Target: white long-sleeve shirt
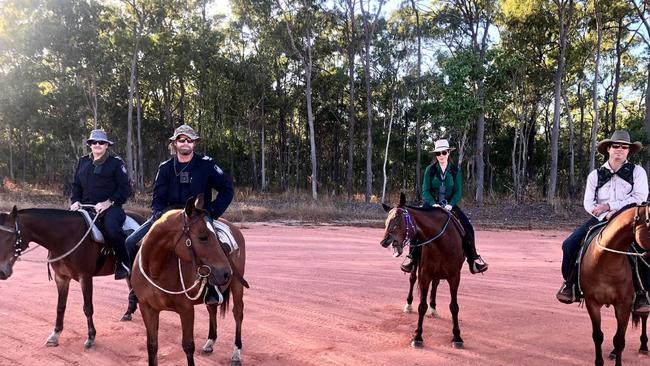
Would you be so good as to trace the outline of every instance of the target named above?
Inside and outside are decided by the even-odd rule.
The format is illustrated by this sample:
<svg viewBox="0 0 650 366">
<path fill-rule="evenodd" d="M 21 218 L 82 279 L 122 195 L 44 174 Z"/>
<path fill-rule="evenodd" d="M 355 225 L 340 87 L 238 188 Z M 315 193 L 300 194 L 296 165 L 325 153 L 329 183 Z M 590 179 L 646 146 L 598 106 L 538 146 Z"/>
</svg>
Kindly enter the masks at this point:
<svg viewBox="0 0 650 366">
<path fill-rule="evenodd" d="M 598 180 L 597 170 L 593 170 L 588 177 L 583 202 L 584 209 L 593 217 L 592 211 L 597 204 L 609 204 L 610 210 L 614 212 L 629 204 L 634 203 L 639 204 L 647 200 L 648 194 L 648 178 L 645 170 L 640 165 L 635 165 L 633 173 L 633 179 L 634 183 L 633 187 L 619 176 L 615 174 L 608 162 L 601 166 L 611 171 L 613 175 L 610 180 L 603 185 L 598 191 L 598 196 L 596 201 L 594 198 Z M 608 213 L 607 211 L 596 217 L 601 221 Z"/>
</svg>

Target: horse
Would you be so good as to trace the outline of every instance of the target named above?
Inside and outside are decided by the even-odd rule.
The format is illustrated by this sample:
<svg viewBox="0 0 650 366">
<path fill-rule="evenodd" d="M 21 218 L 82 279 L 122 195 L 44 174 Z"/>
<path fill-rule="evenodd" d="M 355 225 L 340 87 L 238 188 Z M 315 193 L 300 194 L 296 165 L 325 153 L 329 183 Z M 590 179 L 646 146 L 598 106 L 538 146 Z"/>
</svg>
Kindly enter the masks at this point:
<svg viewBox="0 0 650 366">
<path fill-rule="evenodd" d="M 58 346 L 62 330 L 68 295 L 70 280 L 73 279 L 79 282 L 83 296 L 83 310 L 87 320 L 88 336 L 84 344 L 85 350 L 94 347 L 96 332 L 93 321 L 93 277 L 110 275 L 114 274 L 115 264 L 114 254 L 103 254 L 104 244 L 94 242 L 90 235 L 85 235 L 88 231 L 88 224 L 78 212 L 60 209 L 42 208 L 30 208 L 18 210 L 15 205 L 10 213 L 0 213 L 0 280 L 6 280 L 12 275 L 14 264 L 24 250 L 33 242 L 46 248 L 49 252 L 48 264 L 52 267 L 58 294 L 57 313 L 54 330 L 45 343 L 49 347 Z M 145 221 L 142 216 L 129 212 L 128 214 L 141 224 Z"/>
<path fill-rule="evenodd" d="M 414 287 L 417 280 L 417 270 L 419 266 L 419 263 L 415 263 L 413 269 L 409 275 L 409 291 L 407 296 L 406 303 L 403 309 L 403 313 L 412 313 L 412 309 L 413 293 Z M 428 309 L 427 316 L 434 318 L 440 318 L 436 308 L 436 298 L 437 290 L 440 280 L 435 278 L 432 282 L 432 285 Z"/>
<path fill-rule="evenodd" d="M 211 290 L 217 293 L 219 300 L 214 303 L 206 303 L 209 314 L 209 327 L 208 338 L 202 351 L 209 354 L 217 337 L 216 315 L 219 302 L 221 306 L 221 314 L 225 317 L 231 293 L 233 300 L 233 313 L 236 325 L 234 351 L 231 359 L 233 364 L 238 364 L 241 359 L 241 328 L 243 317 L 243 288 L 249 286 L 243 278 L 245 267 L 245 243 L 241 231 L 226 220 L 220 219 L 228 225 L 240 249 L 231 255 L 227 254 L 205 216 L 203 195 L 199 195 L 196 199 L 190 198 L 183 209 L 170 210 L 158 219 L 144 238 L 134 264 L 131 279 L 133 290 L 138 299 L 147 334 L 148 365 L 157 365 L 159 313 L 164 310 L 176 312 L 180 317 L 182 329 L 182 347 L 186 355 L 188 365 L 194 365 L 194 306 L 203 303 L 208 295 L 206 291 Z M 195 277 L 193 284 L 186 283 Z"/>
<path fill-rule="evenodd" d="M 635 242 L 646 250 L 650 252 L 650 202 L 622 209 L 613 216 L 601 232 L 592 239 L 581 261 L 579 281 L 592 325 L 592 337 L 595 348 L 595 365 L 600 366 L 604 364 L 601 348 L 604 336 L 601 327 L 601 309 L 603 305 L 614 306 L 617 323 L 617 330 L 613 339 L 614 349 L 610 354 L 610 359 L 615 359 L 616 366 L 622 366 L 621 356 L 625 345 L 625 335 L 634 299 L 633 273 L 628 257 L 639 254 L 630 250 L 631 243 Z M 642 328 L 640 353 L 648 354 L 646 327 L 648 315 L 642 315 L 632 314 L 633 326 L 637 326 L 642 319 Z"/>
<path fill-rule="evenodd" d="M 388 214 L 385 224 L 385 232 L 380 244 L 384 248 L 392 246 L 396 257 L 400 256 L 405 245 L 415 245 L 422 246 L 422 252 L 420 262 L 417 268 L 417 279 L 420 292 L 420 302 L 418 308 L 418 323 L 411 344 L 413 348 L 422 348 L 424 343 L 422 335 L 424 317 L 428 307 L 427 300 L 429 285 L 433 282 L 435 290 L 440 280 L 444 279 L 449 283 L 451 299 L 449 307 L 453 318 L 452 343 L 453 348 L 464 348 L 464 343 L 461 337 L 458 317 L 459 309 L 457 298 L 461 270 L 464 260 L 462 245 L 461 229 L 452 217 L 450 212 L 438 207 L 427 209 L 405 206 L 405 196 L 401 192 L 399 203 L 394 207 L 382 204 Z"/>
</svg>

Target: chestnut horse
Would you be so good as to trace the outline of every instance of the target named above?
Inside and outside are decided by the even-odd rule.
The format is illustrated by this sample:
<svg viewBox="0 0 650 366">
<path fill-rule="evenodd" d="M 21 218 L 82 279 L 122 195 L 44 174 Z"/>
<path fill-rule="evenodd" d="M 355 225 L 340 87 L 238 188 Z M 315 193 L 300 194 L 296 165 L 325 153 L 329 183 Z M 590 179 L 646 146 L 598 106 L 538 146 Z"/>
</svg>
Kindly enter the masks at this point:
<svg viewBox="0 0 650 366">
<path fill-rule="evenodd" d="M 239 248 L 235 253 L 229 256 L 220 244 L 205 215 L 203 196 L 199 195 L 197 199 L 188 200 L 183 210 L 170 210 L 154 223 L 150 231 L 144 238 L 133 268 L 131 279 L 133 290 L 138 299 L 147 334 L 148 365 L 157 365 L 159 315 L 161 311 L 172 311 L 179 314 L 182 328 L 182 347 L 186 355 L 188 365 L 194 365 L 194 306 L 203 303 L 208 296 L 207 291 L 215 291 L 219 299 L 213 303 L 206 302 L 210 319 L 208 339 L 203 349 L 204 352 L 212 352 L 212 348 L 217 336 L 216 316 L 218 303 L 221 303 L 222 316 L 227 309 L 231 293 L 233 298 L 233 313 L 235 320 L 235 347 L 231 362 L 239 364 L 242 345 L 241 338 L 241 326 L 243 318 L 243 288 L 249 286 L 243 278 L 245 267 L 245 244 L 242 232 L 229 222 L 223 220 L 230 228 Z"/>
<path fill-rule="evenodd" d="M 398 204 L 394 207 L 383 205 L 388 214 L 385 224 L 384 238 L 380 244 L 384 247 L 392 246 L 396 256 L 402 255 L 404 245 L 415 245 L 422 246 L 422 252 L 417 275 L 418 285 L 420 292 L 420 302 L 418 308 L 418 324 L 412 342 L 412 346 L 418 348 L 423 346 L 423 320 L 428 307 L 427 300 L 429 285 L 433 282 L 435 288 L 441 279 L 447 280 L 450 288 L 451 300 L 449 307 L 452 315 L 453 323 L 453 330 L 452 347 L 461 348 L 465 345 L 460 335 L 458 316 L 459 308 L 457 300 L 457 294 L 460 281 L 460 274 L 464 259 L 461 233 L 450 213 L 442 208 L 423 209 L 405 206 L 405 197 L 402 193 Z"/>
<path fill-rule="evenodd" d="M 88 337 L 84 344 L 86 349 L 91 348 L 95 342 L 96 331 L 93 321 L 93 277 L 110 275 L 114 273 L 115 263 L 113 255 L 102 254 L 103 245 L 93 241 L 90 235 L 84 236 L 88 230 L 88 225 L 79 212 L 59 209 L 39 208 L 31 208 L 19 210 L 14 206 L 10 214 L 0 212 L 0 279 L 5 280 L 11 276 L 14 264 L 23 251 L 27 249 L 29 243 L 33 242 L 44 247 L 49 251 L 48 262 L 53 270 L 58 294 L 57 313 L 54 331 L 48 338 L 45 345 L 49 347 L 58 346 L 60 335 L 62 331 L 70 280 L 73 279 L 79 282 L 83 296 L 83 310 L 87 319 Z M 128 214 L 140 224 L 144 223 L 144 218 L 129 211 Z"/>
<path fill-rule="evenodd" d="M 614 305 L 617 322 L 617 330 L 613 340 L 614 348 L 609 357 L 616 360 L 616 366 L 622 365 L 621 357 L 625 344 L 625 335 L 634 299 L 633 273 L 628 257 L 638 255 L 630 249 L 631 243 L 635 242 L 646 250 L 650 251 L 650 211 L 647 203 L 642 205 L 634 206 L 619 211 L 596 237 L 591 240 L 591 245 L 587 249 L 581 262 L 580 275 L 580 285 L 583 291 L 587 309 L 592 323 L 592 336 L 595 348 L 595 365 L 600 366 L 604 364 L 601 348 L 604 336 L 601 330 L 601 315 L 600 311 L 603 305 Z M 641 353 L 648 354 L 646 327 L 648 315 L 640 316 L 633 314 L 633 324 L 637 325 L 642 319 Z"/>
</svg>

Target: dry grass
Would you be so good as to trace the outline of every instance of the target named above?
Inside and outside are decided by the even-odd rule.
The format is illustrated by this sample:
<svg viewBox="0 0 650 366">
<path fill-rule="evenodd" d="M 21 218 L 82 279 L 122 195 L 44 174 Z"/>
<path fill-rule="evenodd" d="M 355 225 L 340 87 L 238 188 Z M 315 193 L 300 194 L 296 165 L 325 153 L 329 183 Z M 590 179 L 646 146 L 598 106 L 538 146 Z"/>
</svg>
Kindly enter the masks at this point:
<svg viewBox="0 0 650 366">
<path fill-rule="evenodd" d="M 365 203 L 361 195 L 348 200 L 324 196 L 315 202 L 307 192 L 288 192 L 280 194 L 256 194 L 246 189 L 241 189 L 228 209 L 224 217 L 233 222 L 283 222 L 289 224 L 326 224 L 383 227 L 386 214 L 378 203 L 377 197 L 373 197 L 370 203 Z M 568 228 L 575 227 L 587 218 L 586 214 L 579 203 L 558 200 L 552 205 L 542 202 L 521 204 L 507 198 L 499 199 L 490 196 L 488 204 L 481 207 L 465 202 L 464 210 L 477 227 L 499 229 L 508 228 L 525 229 Z M 60 190 L 47 189 L 41 186 L 12 184 L 5 181 L 0 192 L 0 211 L 8 211 L 15 205 L 20 208 L 33 207 L 67 208 L 69 204 L 67 196 Z M 148 217 L 151 193 L 136 193 L 125 207 Z M 399 195 L 399 191 L 389 196 L 390 202 L 397 202 Z"/>
</svg>

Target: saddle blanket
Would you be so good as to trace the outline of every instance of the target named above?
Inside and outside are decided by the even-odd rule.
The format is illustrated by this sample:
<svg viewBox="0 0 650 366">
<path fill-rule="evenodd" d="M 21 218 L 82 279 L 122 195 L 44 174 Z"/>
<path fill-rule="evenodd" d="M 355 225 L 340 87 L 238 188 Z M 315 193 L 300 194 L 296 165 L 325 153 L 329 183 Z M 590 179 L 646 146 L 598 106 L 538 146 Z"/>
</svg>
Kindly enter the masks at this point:
<svg viewBox="0 0 650 366">
<path fill-rule="evenodd" d="M 105 244 L 105 240 L 103 235 L 97 226 L 93 223 L 93 219 L 87 210 L 80 209 L 78 211 L 82 216 L 88 225 L 92 225 L 91 233 L 92 239 L 94 242 Z M 124 223 L 122 229 L 127 234 L 134 231 L 141 226 L 132 218 L 127 215 Z"/>
</svg>

